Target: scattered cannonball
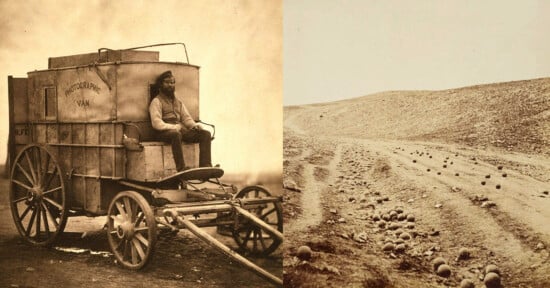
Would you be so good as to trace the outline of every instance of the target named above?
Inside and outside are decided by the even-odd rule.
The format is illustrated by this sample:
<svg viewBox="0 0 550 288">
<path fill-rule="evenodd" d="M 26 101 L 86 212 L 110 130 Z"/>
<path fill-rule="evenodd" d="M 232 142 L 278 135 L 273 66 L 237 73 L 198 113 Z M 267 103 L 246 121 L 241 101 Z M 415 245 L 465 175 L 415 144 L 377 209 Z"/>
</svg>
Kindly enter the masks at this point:
<svg viewBox="0 0 550 288">
<path fill-rule="evenodd" d="M 414 222 L 415 220 L 415 216 L 412 214 L 408 214 L 406 218 L 408 222 Z"/>
<path fill-rule="evenodd" d="M 437 270 L 440 265 L 447 264 L 447 262 L 444 258 L 440 257 L 436 257 L 438 258 L 435 258 L 432 262 L 434 269 L 435 270 Z"/>
<path fill-rule="evenodd" d="M 496 189 L 500 189 L 501 187 L 500 183 L 499 185 L 498 183 L 496 186 Z"/>
<path fill-rule="evenodd" d="M 383 203 L 383 199 L 382 198 L 378 198 L 377 197 L 376 202 L 379 204 Z"/>
<path fill-rule="evenodd" d="M 392 242 L 397 245 L 405 243 L 406 242 L 402 239 L 399 238 L 394 241 Z"/>
<path fill-rule="evenodd" d="M 397 207 L 395 210 L 396 212 L 400 214 L 404 212 L 404 209 L 401 207 Z"/>
<path fill-rule="evenodd" d="M 459 176 L 459 173 L 455 173 L 455 176 Z"/>
<path fill-rule="evenodd" d="M 441 172 L 437 172 L 437 175 L 441 175 Z"/>
<path fill-rule="evenodd" d="M 447 163 L 447 160 L 442 161 L 445 163 Z"/>
<path fill-rule="evenodd" d="M 454 164 L 452 160 L 450 163 L 452 166 Z"/>
<path fill-rule="evenodd" d="M 474 162 L 475 165 L 479 165 L 478 164 L 477 160 L 476 162 Z"/>
<path fill-rule="evenodd" d="M 427 172 L 430 172 L 432 170 L 429 168 L 427 168 Z"/>
<path fill-rule="evenodd" d="M 413 223 L 408 223 L 406 226 L 407 229 L 414 229 L 415 228 L 415 224 Z"/>
<path fill-rule="evenodd" d="M 393 210 L 389 212 L 390 219 L 392 219 L 397 218 L 398 214 L 396 211 Z"/>
<path fill-rule="evenodd" d="M 446 164 L 441 167 L 446 168 L 447 168 L 447 165 Z"/>
<path fill-rule="evenodd" d="M 383 220 L 386 221 L 390 221 L 391 218 L 389 214 L 383 214 L 382 217 Z"/>
<path fill-rule="evenodd" d="M 393 251 L 395 249 L 395 245 L 392 243 L 387 243 L 383 246 L 382 250 L 385 251 Z"/>
<path fill-rule="evenodd" d="M 490 272 L 500 275 L 500 271 L 498 267 L 499 266 L 497 266 L 493 264 L 490 264 L 485 267 L 485 274 L 492 273 Z"/>
<path fill-rule="evenodd" d="M 481 181 L 481 185 L 486 185 L 486 181 Z"/>
<path fill-rule="evenodd" d="M 384 229 L 386 226 L 386 222 L 382 220 L 383 221 L 378 222 L 378 227 Z"/>
<path fill-rule="evenodd" d="M 372 220 L 375 221 L 375 222 L 380 220 L 380 215 L 376 214 L 372 215 Z"/>
<path fill-rule="evenodd" d="M 502 176 L 503 177 L 507 177 L 507 173 L 503 173 Z"/>
<path fill-rule="evenodd" d="M 415 159 L 411 162 L 416 163 L 417 161 Z"/>
<path fill-rule="evenodd" d="M 459 251 L 458 255 L 458 259 L 462 260 L 469 259 L 470 257 L 470 253 L 469 249 L 465 248 L 461 248 Z"/>
<path fill-rule="evenodd" d="M 460 288 L 475 288 L 475 285 L 473 281 L 469 279 L 463 279 L 460 284 Z"/>
<path fill-rule="evenodd" d="M 446 264 L 441 264 L 437 269 L 436 273 L 438 276 L 447 278 L 448 277 L 451 275 L 451 270 L 450 266 Z"/>
<path fill-rule="evenodd" d="M 490 175 L 486 175 L 485 178 L 488 179 L 492 176 Z"/>
<path fill-rule="evenodd" d="M 396 230 L 402 227 L 401 226 L 401 225 L 397 223 L 391 223 L 388 228 L 391 230 Z"/>
<path fill-rule="evenodd" d="M 408 217 L 404 214 L 399 214 L 397 218 L 399 221 L 402 221 L 406 219 Z"/>
<path fill-rule="evenodd" d="M 409 240 L 411 239 L 411 235 L 409 233 L 405 232 L 404 232 L 400 234 L 399 237 L 400 238 L 404 240 Z"/>
<path fill-rule="evenodd" d="M 497 170 L 502 170 L 503 168 L 502 164 L 501 166 L 500 164 L 497 168 L 499 169 Z"/>
<path fill-rule="evenodd" d="M 387 196 L 386 196 L 381 199 L 384 201 L 389 201 L 389 197 Z"/>
<path fill-rule="evenodd" d="M 399 229 L 398 229 L 393 233 L 397 236 L 398 236 L 404 232 L 400 227 Z"/>
<path fill-rule="evenodd" d="M 406 248 L 405 244 L 399 244 L 395 246 L 395 252 L 398 253 L 403 253 L 406 249 Z"/>
<path fill-rule="evenodd" d="M 430 158 L 432 158 L 431 154 L 429 157 Z"/>
<path fill-rule="evenodd" d="M 487 288 L 496 288 L 501 287 L 501 284 L 500 277 L 497 273 L 491 272 L 489 273 L 487 273 L 484 278 L 484 283 Z"/>
<path fill-rule="evenodd" d="M 311 258 L 312 252 L 311 248 L 309 246 L 303 245 L 304 246 L 300 246 L 297 251 L 297 257 L 302 260 L 308 260 Z"/>
</svg>

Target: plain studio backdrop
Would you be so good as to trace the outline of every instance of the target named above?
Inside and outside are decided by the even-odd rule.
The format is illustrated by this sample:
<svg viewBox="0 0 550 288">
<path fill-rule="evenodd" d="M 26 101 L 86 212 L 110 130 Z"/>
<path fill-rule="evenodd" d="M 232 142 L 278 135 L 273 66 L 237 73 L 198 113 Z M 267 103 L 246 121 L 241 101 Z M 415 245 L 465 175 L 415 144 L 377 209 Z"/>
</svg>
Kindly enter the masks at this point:
<svg viewBox="0 0 550 288">
<path fill-rule="evenodd" d="M 95 52 L 100 48 L 120 49 L 169 42 L 185 42 L 191 64 L 200 66 L 200 108 L 201 120 L 216 125 L 216 138 L 213 142 L 212 154 L 213 162 L 221 164 L 227 174 L 237 174 L 282 173 L 282 1 L 178 1 L 174 0 L 158 1 L 53 1 L 0 1 L 1 20 L 0 25 L 0 78 L 0 129 L 0 160 L 2 164 L 7 154 L 8 122 L 8 97 L 7 76 L 27 77 L 26 72 L 47 69 L 48 57 L 53 57 Z M 185 62 L 185 54 L 180 46 L 145 49 L 160 52 L 160 60 Z"/>
</svg>

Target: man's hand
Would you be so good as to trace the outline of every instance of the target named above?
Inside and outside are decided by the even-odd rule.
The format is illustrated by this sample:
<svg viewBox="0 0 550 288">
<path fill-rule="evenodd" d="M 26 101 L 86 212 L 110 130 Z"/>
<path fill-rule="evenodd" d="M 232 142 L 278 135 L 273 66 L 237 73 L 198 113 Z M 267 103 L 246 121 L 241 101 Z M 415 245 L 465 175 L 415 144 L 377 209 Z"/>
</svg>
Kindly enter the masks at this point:
<svg viewBox="0 0 550 288">
<path fill-rule="evenodd" d="M 182 125 L 178 123 L 179 124 L 175 124 L 176 126 L 175 130 L 180 131 L 182 130 L 183 126 Z"/>
<path fill-rule="evenodd" d="M 202 126 L 201 126 L 198 124 L 197 124 L 191 128 L 193 129 L 191 130 L 202 130 Z"/>
</svg>

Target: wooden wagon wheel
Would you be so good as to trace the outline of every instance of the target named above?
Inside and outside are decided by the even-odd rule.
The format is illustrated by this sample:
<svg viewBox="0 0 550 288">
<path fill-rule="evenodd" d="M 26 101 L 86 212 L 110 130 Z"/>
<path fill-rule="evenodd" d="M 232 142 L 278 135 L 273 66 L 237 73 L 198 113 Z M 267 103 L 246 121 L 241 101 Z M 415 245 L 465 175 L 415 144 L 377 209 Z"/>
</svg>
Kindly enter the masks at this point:
<svg viewBox="0 0 550 288">
<path fill-rule="evenodd" d="M 45 246 L 53 243 L 65 227 L 68 213 L 66 201 L 65 180 L 64 175 L 55 156 L 50 152 L 46 146 L 38 144 L 32 144 L 23 148 L 14 161 L 10 176 L 10 205 L 14 221 L 19 232 L 27 242 L 36 245 Z"/>
<path fill-rule="evenodd" d="M 274 237 L 264 231 L 256 225 L 243 217 L 239 217 L 238 224 L 233 231 L 233 237 L 240 249 L 250 254 L 266 256 L 273 252 L 281 244 L 281 240 Z M 246 209 L 251 213 L 282 233 L 283 228 L 282 211 L 282 205 L 278 202 L 265 203 L 258 208 Z M 236 194 L 235 198 L 240 198 L 244 199 L 255 198 L 270 197 L 271 195 L 269 191 L 263 187 L 259 186 L 249 186 L 244 188 Z"/>
<path fill-rule="evenodd" d="M 109 208 L 107 226 L 108 238 L 111 249 L 120 264 L 127 268 L 136 270 L 142 268 L 149 261 L 153 254 L 157 237 L 156 230 L 156 221 L 152 210 L 149 204 L 142 195 L 134 191 L 124 191 L 118 193 L 111 202 Z"/>
</svg>

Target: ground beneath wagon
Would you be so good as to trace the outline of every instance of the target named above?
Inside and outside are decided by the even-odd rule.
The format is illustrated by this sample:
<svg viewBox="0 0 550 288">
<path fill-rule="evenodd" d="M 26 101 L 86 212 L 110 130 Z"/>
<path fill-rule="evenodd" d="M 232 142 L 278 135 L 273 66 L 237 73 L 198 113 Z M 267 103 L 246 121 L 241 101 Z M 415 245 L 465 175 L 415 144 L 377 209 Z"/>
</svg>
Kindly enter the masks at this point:
<svg viewBox="0 0 550 288">
<path fill-rule="evenodd" d="M 460 143 L 434 141 L 428 136 L 405 139 L 386 140 L 378 136 L 402 129 L 411 135 L 433 117 L 440 117 L 435 113 L 416 114 L 418 118 L 399 119 L 399 112 L 387 119 L 384 115 L 366 117 L 389 107 L 397 107 L 402 98 L 382 98 L 388 104 L 379 106 L 367 97 L 355 100 L 305 106 L 285 107 L 285 128 L 284 132 L 285 224 L 284 277 L 285 287 L 459 287 L 463 279 L 469 279 L 477 287 L 484 287 L 483 279 L 487 265 L 494 264 L 500 269 L 501 287 L 550 287 L 550 161 L 547 148 L 541 153 L 523 153 L 525 149 L 538 149 L 536 145 L 525 148 L 510 145 L 504 148 Z M 438 276 L 431 262 L 438 257 L 444 258 L 450 268 L 450 276 Z M 424 102 L 421 94 L 412 103 L 423 107 L 432 107 L 434 102 Z M 311 258 L 298 253 L 298 248 L 305 245 L 311 248 Z M 452 134 L 453 129 L 450 124 L 448 129 L 442 129 L 441 137 Z M 538 123 L 550 128 L 547 109 L 544 121 Z M 388 128 L 395 121 L 402 123 L 400 127 Z M 468 252 L 469 256 L 460 254 L 461 249 Z M 548 102 L 544 102 L 543 111 L 549 107 Z M 487 115 L 477 111 L 480 119 Z M 410 103 L 409 111 L 417 107 Z"/>
<path fill-rule="evenodd" d="M 187 231 L 180 231 L 176 236 L 159 238 L 151 264 L 139 271 L 129 271 L 116 264 L 115 258 L 110 252 L 106 235 L 101 231 L 105 217 L 75 217 L 69 219 L 65 232 L 58 243 L 49 249 L 27 245 L 18 234 L 12 219 L 8 201 L 8 180 L 0 178 L 0 219 L 4 219 L 0 223 L 0 287 L 174 287 L 273 287 L 269 283 L 215 250 Z M 267 258 L 248 258 L 278 277 L 282 277 L 282 252 L 280 248 Z M 232 238 L 217 235 L 214 228 L 208 228 L 212 235 L 232 248 L 237 247 Z M 267 187 L 276 195 L 274 188 L 280 190 L 280 184 Z"/>
</svg>

